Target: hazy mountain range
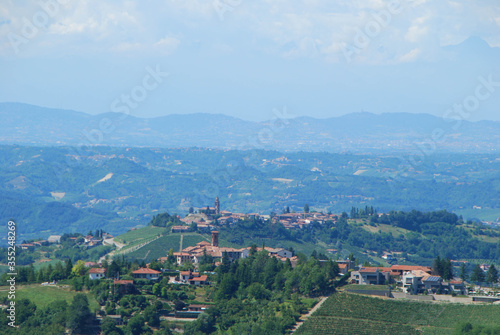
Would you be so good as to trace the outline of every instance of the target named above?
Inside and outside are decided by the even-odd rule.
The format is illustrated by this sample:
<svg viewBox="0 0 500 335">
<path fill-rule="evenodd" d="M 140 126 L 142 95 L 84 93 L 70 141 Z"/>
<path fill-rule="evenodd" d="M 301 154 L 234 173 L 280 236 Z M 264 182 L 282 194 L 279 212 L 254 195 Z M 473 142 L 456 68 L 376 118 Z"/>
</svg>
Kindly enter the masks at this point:
<svg viewBox="0 0 500 335">
<path fill-rule="evenodd" d="M 220 114 L 207 114 L 203 113 L 182 115 L 173 114 L 154 118 L 141 118 L 126 114 L 110 113 L 91 115 L 75 111 L 54 109 L 19 103 L 0 103 L 0 144 L 37 145 L 101 145 L 124 146 L 179 147 L 201 147 L 231 149 L 270 149 L 291 151 L 368 152 L 374 151 L 437 152 L 441 151 L 458 152 L 494 152 L 500 150 L 500 122 L 488 121 L 470 122 L 463 120 L 448 120 L 427 114 L 389 113 L 378 115 L 364 112 L 324 119 L 301 117 L 286 119 L 278 116 L 285 111 L 278 112 L 276 119 L 263 122 L 252 122 Z"/>
</svg>

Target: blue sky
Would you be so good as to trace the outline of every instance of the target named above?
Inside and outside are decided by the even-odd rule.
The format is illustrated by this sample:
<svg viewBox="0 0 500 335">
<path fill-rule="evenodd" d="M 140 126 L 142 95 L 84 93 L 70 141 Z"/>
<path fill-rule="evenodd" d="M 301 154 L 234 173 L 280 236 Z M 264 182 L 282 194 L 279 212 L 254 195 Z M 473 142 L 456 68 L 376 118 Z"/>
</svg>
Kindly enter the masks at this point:
<svg viewBox="0 0 500 335">
<path fill-rule="evenodd" d="M 495 84 L 481 90 L 483 98 L 463 118 L 471 120 L 500 120 L 500 72 L 500 5 L 497 0 L 464 1 L 430 0 L 396 1 L 368 0 L 333 1 L 305 0 L 183 0 L 145 1 L 49 0 L 37 1 L 3 0 L 0 9 L 0 101 L 22 102 L 99 114 L 127 106 L 132 115 L 147 117 L 183 113 L 221 113 L 249 120 L 265 120 L 273 117 L 273 109 L 285 107 L 290 115 L 323 118 L 363 111 L 376 113 L 395 112 L 430 113 L 438 116 L 449 115 L 453 106 L 471 102 L 483 81 Z M 150 71 L 163 73 L 156 82 Z"/>
</svg>

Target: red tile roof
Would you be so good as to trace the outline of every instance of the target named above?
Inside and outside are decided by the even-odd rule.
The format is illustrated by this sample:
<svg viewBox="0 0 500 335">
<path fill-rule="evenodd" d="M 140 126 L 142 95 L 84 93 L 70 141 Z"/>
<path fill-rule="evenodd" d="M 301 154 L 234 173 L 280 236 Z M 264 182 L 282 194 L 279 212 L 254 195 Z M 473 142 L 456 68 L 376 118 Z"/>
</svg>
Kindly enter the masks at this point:
<svg viewBox="0 0 500 335">
<path fill-rule="evenodd" d="M 95 274 L 99 273 L 103 274 L 107 271 L 106 270 L 105 268 L 92 268 L 89 270 L 89 274 Z"/>
<path fill-rule="evenodd" d="M 117 284 L 120 285 L 120 284 L 123 285 L 133 284 L 133 280 L 114 280 L 114 284 L 117 285 Z"/>
<path fill-rule="evenodd" d="M 188 280 L 191 281 L 207 281 L 208 276 L 206 275 L 202 275 L 204 276 L 196 277 L 195 278 Z"/>
<path fill-rule="evenodd" d="M 398 271 L 404 271 L 421 270 L 426 272 L 431 271 L 431 267 L 421 266 L 402 265 L 392 265 L 390 269 L 393 271 L 397 270 Z"/>
<path fill-rule="evenodd" d="M 161 271 L 159 271 L 147 268 L 141 268 L 133 272 L 133 274 L 161 274 Z"/>
</svg>

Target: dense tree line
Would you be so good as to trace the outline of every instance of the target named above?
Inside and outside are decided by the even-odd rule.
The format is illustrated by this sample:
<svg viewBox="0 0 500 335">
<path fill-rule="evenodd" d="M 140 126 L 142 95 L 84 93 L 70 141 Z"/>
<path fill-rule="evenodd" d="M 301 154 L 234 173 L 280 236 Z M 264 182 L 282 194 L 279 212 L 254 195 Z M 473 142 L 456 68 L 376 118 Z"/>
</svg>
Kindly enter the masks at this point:
<svg viewBox="0 0 500 335">
<path fill-rule="evenodd" d="M 307 309 L 303 302 L 299 299 L 299 295 L 315 297 L 333 292 L 337 284 L 334 280 L 339 272 L 338 265 L 331 261 L 321 262 L 312 256 L 308 261 L 303 255 L 298 265 L 293 269 L 289 260 L 284 263 L 268 255 L 266 251 L 255 252 L 255 245 L 250 257 L 231 263 L 226 255 L 222 258 L 222 263 L 217 270 L 217 285 L 214 297 L 216 304 L 195 322 L 185 326 L 185 334 L 209 334 L 213 333 L 222 334 L 265 334 L 269 335 L 283 334 L 294 325 L 302 313 Z"/>
<path fill-rule="evenodd" d="M 152 219 L 149 223 L 149 225 L 151 225 L 159 227 L 166 227 L 172 225 L 181 225 L 184 223 L 176 216 L 178 215 L 171 215 L 168 213 L 161 213 L 155 216 L 155 214 Z"/>
<path fill-rule="evenodd" d="M 55 301 L 49 304 L 46 308 L 40 309 L 32 302 L 27 299 L 20 299 L 16 301 L 16 317 L 15 324 L 20 327 L 14 328 L 8 325 L 9 320 L 7 317 L 8 313 L 5 309 L 0 314 L 0 333 L 8 335 L 10 334 L 29 335 L 44 335 L 48 334 L 55 335 L 65 335 L 67 328 L 71 334 L 85 334 L 90 333 L 95 318 L 93 313 L 91 313 L 87 296 L 83 294 L 76 294 L 70 305 L 65 301 Z"/>
<path fill-rule="evenodd" d="M 392 212 L 387 215 L 383 215 L 374 222 L 369 223 L 374 226 L 381 223 L 388 224 L 409 230 L 409 232 L 396 236 L 391 233 L 380 232 L 372 233 L 362 228 L 357 224 L 348 223 L 347 215 L 341 215 L 337 222 L 327 222 L 323 224 L 315 223 L 311 224 L 300 232 L 302 240 L 314 243 L 321 241 L 331 245 L 343 245 L 356 247 L 377 252 L 381 255 L 385 251 L 399 251 L 405 254 L 412 254 L 418 263 L 424 259 L 430 266 L 436 255 L 451 259 L 500 259 L 500 244 L 482 241 L 474 237 L 471 232 L 460 226 L 461 219 L 454 214 L 446 211 L 428 212 L 410 211 L 412 212 Z"/>
</svg>

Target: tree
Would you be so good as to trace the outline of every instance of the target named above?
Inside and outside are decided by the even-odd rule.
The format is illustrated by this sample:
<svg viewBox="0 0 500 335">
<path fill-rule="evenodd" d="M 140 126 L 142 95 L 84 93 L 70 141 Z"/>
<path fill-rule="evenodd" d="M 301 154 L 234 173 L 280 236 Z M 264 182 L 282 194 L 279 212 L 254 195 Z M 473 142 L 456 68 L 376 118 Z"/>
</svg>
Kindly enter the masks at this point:
<svg viewBox="0 0 500 335">
<path fill-rule="evenodd" d="M 28 299 L 19 299 L 16 303 L 15 308 L 16 306 L 16 324 L 20 324 L 24 322 L 34 315 L 37 307 L 34 303 L 33 303 Z"/>
<path fill-rule="evenodd" d="M 308 204 L 306 203 L 304 206 L 304 213 L 309 213 L 310 209 Z"/>
<path fill-rule="evenodd" d="M 72 275 L 77 276 L 81 276 L 85 274 L 86 270 L 85 266 L 85 262 L 82 260 L 78 260 L 76 264 L 73 266 L 72 271 Z"/>
<path fill-rule="evenodd" d="M 189 207 L 189 214 L 193 214 L 194 212 L 194 208 L 193 207 Z"/>
<path fill-rule="evenodd" d="M 454 276 L 453 271 L 453 267 L 450 259 L 448 258 L 442 260 L 442 269 L 443 273 L 442 276 L 444 280 L 449 280 L 453 279 Z"/>
<path fill-rule="evenodd" d="M 190 228 L 189 228 L 191 232 L 196 232 L 198 228 L 198 227 L 196 222 L 192 222 L 190 225 Z"/>
<path fill-rule="evenodd" d="M 111 278 L 118 277 L 120 273 L 120 267 L 114 259 L 109 266 L 107 272 L 107 277 Z"/>
<path fill-rule="evenodd" d="M 65 274 L 66 278 L 68 278 L 70 277 L 72 272 L 73 264 L 70 258 L 68 258 L 65 263 Z"/>
<path fill-rule="evenodd" d="M 491 283 L 496 283 L 498 280 L 498 271 L 493 264 L 492 264 L 488 270 L 486 276 L 486 282 Z"/>
<path fill-rule="evenodd" d="M 463 281 L 467 281 L 468 277 L 467 268 L 465 263 L 462 263 L 460 267 L 460 277 Z"/>
<path fill-rule="evenodd" d="M 141 315 L 136 315 L 130 319 L 127 325 L 127 327 L 131 334 L 135 335 L 139 335 L 143 333 L 144 319 Z"/>
<path fill-rule="evenodd" d="M 123 334 L 123 331 L 119 328 L 117 327 L 116 322 L 112 319 L 108 317 L 107 317 L 105 318 L 104 318 L 101 324 L 101 331 L 103 335 L 110 335 L 119 334 L 119 335 Z"/>
<path fill-rule="evenodd" d="M 433 263 L 432 267 L 434 274 L 441 276 L 443 276 L 444 271 L 443 267 L 443 263 L 440 257 L 441 256 L 437 256 Z"/>
<path fill-rule="evenodd" d="M 75 295 L 71 304 L 68 309 L 67 313 L 67 319 L 66 326 L 73 332 L 77 331 L 80 332 L 92 323 L 93 314 L 90 312 L 88 300 L 86 295 L 80 293 Z"/>
<path fill-rule="evenodd" d="M 143 315 L 145 320 L 148 324 L 150 326 L 156 327 L 160 324 L 160 320 L 158 314 L 154 305 L 150 305 L 144 309 Z"/>
<path fill-rule="evenodd" d="M 473 282 L 484 282 L 485 280 L 485 276 L 484 272 L 480 267 L 477 263 L 473 268 L 470 280 Z"/>
</svg>

